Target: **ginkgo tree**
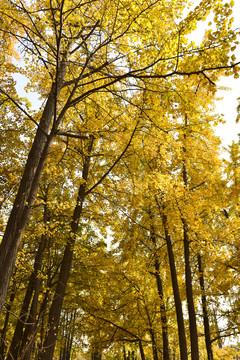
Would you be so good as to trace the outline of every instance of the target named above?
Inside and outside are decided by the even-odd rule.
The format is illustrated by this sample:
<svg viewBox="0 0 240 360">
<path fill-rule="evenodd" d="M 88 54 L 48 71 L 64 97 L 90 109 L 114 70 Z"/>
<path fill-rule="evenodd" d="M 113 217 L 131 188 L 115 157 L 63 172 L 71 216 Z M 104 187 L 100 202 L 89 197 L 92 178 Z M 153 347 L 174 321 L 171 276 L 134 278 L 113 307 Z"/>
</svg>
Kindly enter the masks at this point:
<svg viewBox="0 0 240 360">
<path fill-rule="evenodd" d="M 26 136 L 21 136 L 23 129 L 17 125 L 16 152 L 26 164 L 19 182 L 21 168 L 14 184 L 20 182 L 0 247 L 1 309 L 4 303 L 10 279 L 22 238 L 29 220 L 29 231 L 33 230 L 34 215 L 30 217 L 37 195 L 40 200 L 41 192 L 57 171 L 62 171 L 71 203 L 66 225 L 57 223 L 61 248 L 58 252 L 59 267 L 48 304 L 49 316 L 44 318 L 47 331 L 39 359 L 52 359 L 57 336 L 63 301 L 71 271 L 74 249 L 78 244 L 81 228 L 95 217 L 97 227 L 104 228 L 111 224 L 117 238 L 123 223 L 123 215 L 119 216 L 115 227 L 108 215 L 111 202 L 123 209 L 125 214 L 132 217 L 150 232 L 149 240 L 152 247 L 156 247 L 155 276 L 158 282 L 158 299 L 161 306 L 164 359 L 168 359 L 168 346 L 164 294 L 160 290 L 160 276 L 155 231 L 167 244 L 176 307 L 181 359 L 188 358 L 181 298 L 185 296 L 179 289 L 175 263 L 183 254 L 182 244 L 185 244 L 185 271 L 187 282 L 187 300 L 189 308 L 191 351 L 192 359 L 198 359 L 198 343 L 196 326 L 193 281 L 191 273 L 194 262 L 192 254 L 195 250 L 194 234 L 199 234 L 203 221 L 200 215 L 213 206 L 209 199 L 213 188 L 211 174 L 219 175 L 211 153 L 205 158 L 204 149 L 217 150 L 211 139 L 211 130 L 208 124 L 212 117 L 207 114 L 207 106 L 213 99 L 215 84 L 220 75 L 234 73 L 237 78 L 238 67 L 233 54 L 238 32 L 231 29 L 231 2 L 223 5 L 221 1 L 203 1 L 184 17 L 183 12 L 189 4 L 185 1 L 176 2 L 148 1 L 135 2 L 99 1 L 88 3 L 63 1 L 4 2 L 1 6 L 2 46 L 9 44 L 7 56 L 1 60 L 8 77 L 20 70 L 29 79 L 28 90 L 35 91 L 44 101 L 39 111 L 30 111 L 27 101 L 18 99 L 13 81 L 2 81 L 0 90 L 3 107 L 3 126 L 6 133 L 10 114 L 24 118 L 24 125 L 27 129 Z M 199 21 L 204 20 L 212 12 L 215 26 L 208 30 L 201 45 L 196 47 L 187 36 L 195 29 Z M 15 50 L 22 53 L 23 69 L 18 69 L 10 63 Z M 55 191 L 57 201 L 62 200 L 63 192 L 56 181 L 50 199 Z M 3 140 L 12 163 L 16 161 L 7 137 Z M 26 356 L 30 356 L 33 337 L 29 337 Z M 152 337 L 154 359 L 158 359 L 158 351 Z M 201 230 L 202 242 L 210 239 Z M 3 163 L 3 172 L 7 172 L 7 163 Z M 48 204 L 45 191 L 43 202 Z M 4 194 L 10 192 L 5 185 Z M 54 151 L 59 152 L 54 161 Z M 48 219 L 43 227 L 46 232 Z M 63 163 L 69 171 L 63 171 Z M 38 309 L 35 301 L 35 314 Z M 20 345 L 13 342 L 13 347 Z"/>
<path fill-rule="evenodd" d="M 117 97 L 120 91 L 126 91 L 137 86 L 136 80 L 140 80 L 139 87 L 146 86 L 147 78 L 168 79 L 177 75 L 202 75 L 212 84 L 208 74 L 211 69 L 236 69 L 228 54 L 236 37 L 234 31 L 230 29 L 230 5 L 223 6 L 217 1 L 204 1 L 183 20 L 181 20 L 183 9 L 187 5 L 185 1 L 172 3 L 158 1 L 150 3 L 144 1 L 135 3 L 95 2 L 90 4 L 46 1 L 40 3 L 8 2 L 1 5 L 1 15 L 3 24 L 15 23 L 10 29 L 7 25 L 2 32 L 17 41 L 24 52 L 25 72 L 29 79 L 29 87 L 37 91 L 45 100 L 43 109 L 35 115 L 27 112 L 2 85 L 1 94 L 11 100 L 38 127 L 22 178 L 1 245 L 1 308 L 2 308 L 20 242 L 29 217 L 30 211 L 35 199 L 40 179 L 49 150 L 56 135 L 71 130 L 65 119 L 75 117 L 81 119 L 81 102 L 95 93 L 104 90 L 111 92 L 113 97 Z M 196 25 L 197 21 L 204 19 L 211 10 L 215 13 L 216 32 L 209 31 L 205 44 L 199 48 L 187 43 L 186 36 Z M 177 23 L 173 18 L 173 12 Z"/>
</svg>

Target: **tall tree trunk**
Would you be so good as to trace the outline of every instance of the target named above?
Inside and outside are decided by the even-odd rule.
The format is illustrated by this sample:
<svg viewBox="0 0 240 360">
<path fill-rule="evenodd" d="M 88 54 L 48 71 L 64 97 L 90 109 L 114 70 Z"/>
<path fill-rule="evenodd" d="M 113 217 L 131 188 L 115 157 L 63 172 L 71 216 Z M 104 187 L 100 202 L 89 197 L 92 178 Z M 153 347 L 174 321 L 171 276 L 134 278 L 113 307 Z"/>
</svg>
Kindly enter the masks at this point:
<svg viewBox="0 0 240 360">
<path fill-rule="evenodd" d="M 152 350 L 153 356 L 153 360 L 158 360 L 158 354 L 156 342 L 155 338 L 155 334 L 153 328 L 152 329 L 151 324 L 149 330 L 150 334 L 152 343 Z"/>
<path fill-rule="evenodd" d="M 37 320 L 37 326 L 39 326 L 39 331 L 40 335 L 38 339 L 37 352 L 37 360 L 39 357 L 43 347 L 43 344 L 46 332 L 46 322 L 45 320 L 46 316 L 46 312 L 50 297 L 51 287 L 52 289 L 53 283 L 57 280 L 54 278 L 56 278 L 60 265 L 60 263 L 52 273 L 52 271 L 51 267 L 48 268 L 47 275 L 47 282 L 46 287 L 47 289 L 44 295 L 40 308 Z"/>
<path fill-rule="evenodd" d="M 153 360 L 158 360 L 158 354 L 156 341 L 155 337 L 155 333 L 153 327 L 151 318 L 148 310 L 146 306 L 145 305 L 145 309 L 148 320 L 149 327 L 149 331 L 151 339 L 152 346 Z"/>
<path fill-rule="evenodd" d="M 157 251 L 157 246 L 155 233 L 154 228 L 152 216 L 150 210 L 150 219 L 151 223 L 150 226 L 151 232 L 150 234 L 151 240 L 154 245 L 154 256 L 155 260 L 154 264 L 155 268 L 156 271 L 154 273 L 156 280 L 159 298 L 160 298 L 160 305 L 161 321 L 162 328 L 163 350 L 163 360 L 170 360 L 169 350 L 168 331 L 167 317 L 165 303 L 164 304 L 164 299 L 162 281 L 160 274 L 160 266 Z"/>
<path fill-rule="evenodd" d="M 141 360 L 146 360 L 143 347 L 142 345 L 142 341 L 140 339 L 139 342 L 139 347 L 141 358 Z"/>
<path fill-rule="evenodd" d="M 31 352 L 34 341 L 35 334 L 37 326 L 37 311 L 40 289 L 42 281 L 39 277 L 38 274 L 42 268 L 43 256 L 46 246 L 47 239 L 45 234 L 41 237 L 41 241 L 38 252 L 38 256 L 36 258 L 37 268 L 34 272 L 35 276 L 34 281 L 34 291 L 33 295 L 32 302 L 24 333 L 23 335 L 21 344 L 19 348 L 19 352 L 22 358 L 24 352 L 24 360 L 30 359 Z M 49 215 L 47 205 L 47 191 L 44 200 L 44 219 L 43 219 L 45 226 L 49 220 Z"/>
<path fill-rule="evenodd" d="M 177 318 L 178 330 L 179 343 L 180 351 L 180 356 L 181 360 L 188 360 L 187 347 L 185 332 L 185 329 L 183 315 L 182 306 L 179 289 L 177 276 L 174 255 L 172 245 L 171 238 L 168 231 L 167 217 L 165 213 L 164 214 L 164 209 L 163 207 L 162 215 L 162 219 L 165 233 L 165 237 L 167 246 L 169 262 L 171 275 L 172 284 L 175 304 Z"/>
<path fill-rule="evenodd" d="M 123 356 L 124 360 L 127 360 L 126 354 L 126 350 L 124 345 L 123 348 Z"/>
<path fill-rule="evenodd" d="M 63 334 L 61 342 L 62 346 L 61 344 L 60 355 L 60 359 L 58 360 L 69 360 L 71 356 L 71 352 L 74 335 L 74 327 L 76 316 L 76 311 L 73 312 L 72 311 L 69 318 L 67 313 L 65 317 L 65 322 L 63 330 Z"/>
<path fill-rule="evenodd" d="M 36 286 L 36 281 L 39 281 L 38 276 L 39 271 L 41 270 L 44 250 L 45 248 L 46 239 L 45 235 L 42 235 L 38 250 L 37 251 L 35 259 L 34 268 L 29 280 L 28 285 L 22 305 L 19 317 L 17 321 L 14 333 L 8 353 L 7 360 L 17 359 L 17 355 L 18 355 L 22 339 L 24 328 L 26 324 L 26 320 L 28 315 L 28 312 L 31 301 L 35 286 Z"/>
<path fill-rule="evenodd" d="M 67 66 L 67 61 L 62 61 L 60 65 L 59 78 L 52 86 L 40 121 L 32 147 L 29 153 L 27 161 L 21 181 L 13 206 L 0 247 L 0 315 L 5 300 L 12 272 L 16 259 L 18 250 L 23 234 L 25 230 L 32 206 L 35 200 L 41 176 L 51 145 L 56 134 L 57 129 L 54 126 L 50 134 L 48 136 L 51 123 L 55 110 L 56 104 L 63 82 Z"/>
<path fill-rule="evenodd" d="M 188 229 L 186 223 L 184 219 L 182 219 L 183 223 L 184 239 L 184 247 L 185 267 L 185 271 L 186 291 L 188 308 L 189 320 L 190 331 L 191 349 L 191 359 L 194 360 L 199 360 L 198 336 L 197 331 L 197 326 L 195 309 L 193 297 L 192 277 L 191 273 L 190 260 L 190 249 L 189 244 Z"/>
<path fill-rule="evenodd" d="M 162 280 L 159 272 L 160 268 L 159 261 L 158 259 L 155 259 L 155 268 L 156 272 L 155 275 L 157 284 L 158 292 L 160 299 L 160 306 L 161 320 L 162 328 L 163 348 L 163 360 L 170 360 L 168 334 L 167 315 L 164 300 L 163 291 Z"/>
<path fill-rule="evenodd" d="M 199 277 L 201 292 L 202 309 L 203 313 L 204 328 L 205 340 L 206 348 L 207 352 L 208 360 L 213 360 L 213 355 L 211 343 L 210 328 L 209 323 L 209 319 L 207 307 L 207 301 L 205 293 L 205 288 L 203 271 L 201 255 L 199 253 L 198 255 L 198 261 Z"/>
<path fill-rule="evenodd" d="M 55 292 L 51 307 L 50 308 L 48 324 L 48 329 L 43 346 L 43 349 L 40 355 L 39 360 L 51 360 L 53 356 L 56 341 L 60 318 L 63 300 L 68 279 L 72 263 L 73 255 L 73 250 L 75 242 L 75 238 L 78 228 L 79 221 L 82 213 L 83 203 L 85 198 L 85 194 L 86 182 L 87 181 L 90 163 L 90 154 L 92 150 L 93 145 L 94 137 L 91 136 L 89 142 L 87 153 L 83 167 L 82 178 L 84 181 L 79 188 L 77 201 L 71 223 L 71 230 L 67 244 L 65 248 Z"/>
<path fill-rule="evenodd" d="M 101 352 L 97 350 L 98 351 L 94 351 L 91 355 L 91 359 L 94 360 L 102 360 L 102 356 Z"/>
<path fill-rule="evenodd" d="M 47 306 L 49 297 L 52 280 L 52 279 L 50 276 L 50 274 L 48 274 L 47 289 L 40 307 L 40 309 L 37 321 L 40 327 L 40 334 L 39 339 L 37 356 L 39 357 L 43 347 L 44 337 L 44 335 L 46 331 L 45 327 L 45 323 L 44 318 L 45 320 Z"/>
<path fill-rule="evenodd" d="M 16 294 L 16 284 L 15 279 L 13 283 L 13 288 L 10 295 L 9 302 L 6 306 L 6 312 L 3 329 L 2 329 L 1 333 L 0 348 L 0 360 L 4 360 L 5 356 L 6 345 L 5 344 L 7 331 L 10 313 L 11 308 Z"/>
<path fill-rule="evenodd" d="M 184 250 L 185 270 L 185 274 L 186 290 L 188 310 L 189 320 L 190 333 L 191 349 L 191 360 L 199 360 L 199 354 L 198 339 L 197 326 L 196 315 L 193 296 L 192 275 L 191 271 L 190 258 L 190 244 L 188 232 L 188 225 L 186 219 L 182 217 L 183 230 L 184 238 L 183 237 L 184 245 Z M 187 189 L 188 183 L 187 174 L 186 161 L 184 157 L 183 162 L 183 166 L 182 175 L 184 184 Z M 185 143 L 182 150 L 185 155 L 186 152 Z M 187 137 L 184 132 L 184 141 L 186 144 Z M 187 125 L 187 116 L 185 116 L 185 125 Z"/>
<path fill-rule="evenodd" d="M 35 289 L 33 297 L 29 315 L 27 321 L 20 348 L 19 352 L 20 352 L 22 358 L 24 353 L 24 360 L 30 360 L 32 348 L 34 343 L 35 335 L 37 327 L 37 312 L 38 302 L 41 284 L 41 280 L 38 276 L 36 279 L 35 285 Z"/>
</svg>

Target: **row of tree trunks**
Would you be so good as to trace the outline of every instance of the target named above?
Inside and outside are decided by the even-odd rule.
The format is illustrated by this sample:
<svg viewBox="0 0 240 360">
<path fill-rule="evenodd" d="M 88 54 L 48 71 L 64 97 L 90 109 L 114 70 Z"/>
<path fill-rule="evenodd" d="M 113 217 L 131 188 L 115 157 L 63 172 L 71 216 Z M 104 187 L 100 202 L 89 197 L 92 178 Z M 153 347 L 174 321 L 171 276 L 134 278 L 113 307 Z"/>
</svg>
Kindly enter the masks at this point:
<svg viewBox="0 0 240 360">
<path fill-rule="evenodd" d="M 59 360 L 70 360 L 71 356 L 73 340 L 74 336 L 74 328 L 76 316 L 76 311 L 72 311 L 74 312 L 71 312 L 70 316 L 67 314 L 65 314 L 64 319 L 64 325 L 62 338 L 61 342 L 63 345 L 61 346 Z"/>
<path fill-rule="evenodd" d="M 71 355 L 72 343 L 72 338 L 69 333 L 69 335 L 66 336 L 64 340 L 64 345 L 61 349 L 60 351 L 60 355 L 59 360 L 70 360 Z"/>
<path fill-rule="evenodd" d="M 40 272 L 42 267 L 43 257 L 47 239 L 45 235 L 43 234 L 35 257 L 34 268 L 29 280 L 25 295 L 20 312 L 16 325 L 14 333 L 8 353 L 7 360 L 16 359 L 21 352 L 26 347 L 27 340 L 34 330 L 36 322 L 37 310 L 38 299 L 40 288 L 41 281 L 39 277 Z M 47 201 L 45 201 L 44 210 L 44 224 L 46 224 L 48 219 Z M 31 310 L 29 314 L 29 308 L 32 300 Z"/>
<path fill-rule="evenodd" d="M 16 282 L 14 276 L 13 277 L 13 284 L 10 295 L 8 304 L 6 306 L 6 314 L 5 316 L 3 328 L 1 332 L 0 349 L 0 360 L 4 360 L 5 356 L 6 346 L 6 338 L 9 321 L 10 313 L 13 302 L 15 298 L 16 292 Z"/>
</svg>

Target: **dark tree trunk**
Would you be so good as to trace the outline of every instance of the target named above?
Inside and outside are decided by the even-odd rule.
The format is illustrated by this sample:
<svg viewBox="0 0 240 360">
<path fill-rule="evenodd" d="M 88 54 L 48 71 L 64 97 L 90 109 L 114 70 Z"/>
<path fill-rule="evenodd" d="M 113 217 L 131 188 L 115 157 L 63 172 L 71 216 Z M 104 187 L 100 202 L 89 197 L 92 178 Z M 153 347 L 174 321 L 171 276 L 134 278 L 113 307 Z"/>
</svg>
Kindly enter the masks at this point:
<svg viewBox="0 0 240 360">
<path fill-rule="evenodd" d="M 126 350 L 124 345 L 123 348 L 123 356 L 124 360 L 127 360 L 126 354 Z"/>
<path fill-rule="evenodd" d="M 157 347 L 155 339 L 155 334 L 153 329 L 150 324 L 150 328 L 149 330 L 151 338 L 152 344 L 152 350 L 153 356 L 153 360 L 158 360 L 158 354 Z"/>
<path fill-rule="evenodd" d="M 29 308 L 36 283 L 39 281 L 38 276 L 39 271 L 41 270 L 44 250 L 46 241 L 45 235 L 42 235 L 38 250 L 36 256 L 34 266 L 34 270 L 31 275 L 29 280 L 28 285 L 23 302 L 19 317 L 17 321 L 14 333 L 8 353 L 7 360 L 17 359 L 17 358 L 21 344 L 24 328 L 25 326 Z"/>
<path fill-rule="evenodd" d="M 72 347 L 73 339 L 70 337 L 69 336 L 67 348 L 66 360 L 70 360 Z"/>
<path fill-rule="evenodd" d="M 199 360 L 198 336 L 197 331 L 197 327 L 196 316 L 193 297 L 192 276 L 191 272 L 190 261 L 190 251 L 189 242 L 188 231 L 186 223 L 184 219 L 182 219 L 183 223 L 184 237 L 184 247 L 185 267 L 185 271 L 186 291 L 188 308 L 189 320 L 190 331 L 191 349 L 191 359 L 194 360 Z"/>
<path fill-rule="evenodd" d="M 102 355 L 100 351 L 94 351 L 91 355 L 91 359 L 94 360 L 102 360 Z"/>
<path fill-rule="evenodd" d="M 48 329 L 43 346 L 43 348 L 39 358 L 41 360 L 51 360 L 53 356 L 56 341 L 62 306 L 64 296 L 68 278 L 69 276 L 72 263 L 73 255 L 73 250 L 75 242 L 75 236 L 77 232 L 78 228 L 78 224 L 82 213 L 82 209 L 85 196 L 86 183 L 88 176 L 90 161 L 90 154 L 92 150 L 94 137 L 91 137 L 87 151 L 87 156 L 85 156 L 85 162 L 83 166 L 83 170 L 82 179 L 86 181 L 80 185 L 78 195 L 77 202 L 71 223 L 71 233 L 70 231 L 68 242 L 65 248 L 58 279 L 53 301 L 49 312 Z"/>
<path fill-rule="evenodd" d="M 202 309 L 203 313 L 204 329 L 205 341 L 208 359 L 209 360 L 213 360 L 213 355 L 211 343 L 210 328 L 209 323 L 209 319 L 207 307 L 207 301 L 205 293 L 205 288 L 203 271 L 202 264 L 201 256 L 202 255 L 198 254 L 198 261 L 199 277 L 201 292 Z"/>
<path fill-rule="evenodd" d="M 154 246 L 154 253 L 155 263 L 154 261 L 155 270 L 154 274 L 155 276 L 157 285 L 158 293 L 160 300 L 160 305 L 161 321 L 162 329 L 163 349 L 163 360 L 170 360 L 169 350 L 168 331 L 167 318 L 166 309 L 164 301 L 164 299 L 162 281 L 160 274 L 160 266 L 158 257 L 157 252 L 157 246 L 155 233 L 154 228 L 154 226 L 152 222 L 152 216 L 150 211 L 150 218 L 151 222 L 150 226 L 151 232 L 150 237 L 151 235 L 151 241 L 153 242 Z"/>
<path fill-rule="evenodd" d="M 61 349 L 60 354 L 60 360 L 70 360 L 71 354 L 72 342 L 72 338 L 71 334 L 67 334 L 69 335 L 66 335 L 64 341 L 64 345 Z"/>
<path fill-rule="evenodd" d="M 139 347 L 141 358 L 141 360 L 145 360 L 146 358 L 145 357 L 144 350 L 142 345 L 142 341 L 140 339 L 139 342 Z"/>
<path fill-rule="evenodd" d="M 43 344 L 43 348 L 41 353 L 39 359 L 44 360 L 51 360 L 53 355 L 57 334 L 60 318 L 61 309 L 67 283 L 68 278 L 70 271 L 72 262 L 73 250 L 73 243 L 69 241 L 65 248 L 58 280 L 56 289 L 54 297 L 52 304 L 50 308 L 48 324 L 48 330 Z"/>
<path fill-rule="evenodd" d="M 164 301 L 163 290 L 162 282 L 159 271 L 160 267 L 158 259 L 155 259 L 155 268 L 156 272 L 155 275 L 157 283 L 158 292 L 160 299 L 160 308 L 161 318 L 162 328 L 163 348 L 163 360 L 170 360 L 169 350 L 168 333 L 167 318 L 165 305 Z"/>
<path fill-rule="evenodd" d="M 34 339 L 37 326 L 37 314 L 38 302 L 41 284 L 41 280 L 38 275 L 42 267 L 43 257 L 44 252 L 46 247 L 47 240 L 46 235 L 42 235 L 40 244 L 35 262 L 36 264 L 36 270 L 34 266 L 34 272 L 35 276 L 34 281 L 34 292 L 31 306 L 24 333 L 22 339 L 21 345 L 19 349 L 19 352 L 21 355 L 22 358 L 24 353 L 24 360 L 29 360 L 34 342 Z M 47 224 L 49 217 L 47 206 L 47 194 L 45 194 L 44 204 L 44 224 Z"/>
<path fill-rule="evenodd" d="M 10 295 L 9 302 L 6 306 L 6 312 L 3 329 L 2 329 L 1 333 L 0 348 L 0 360 L 4 360 L 5 356 L 6 345 L 5 344 L 6 337 L 8 325 L 10 313 L 11 308 L 16 294 L 16 284 L 14 280 L 13 287 L 13 288 Z"/>
<path fill-rule="evenodd" d="M 193 296 L 192 275 L 191 271 L 190 258 L 190 244 L 188 232 L 188 226 L 187 222 L 183 216 L 182 219 L 184 238 L 184 248 L 185 270 L 185 274 L 186 290 L 188 310 L 189 320 L 190 333 L 191 349 L 191 360 L 199 360 L 199 354 L 198 339 L 197 326 L 196 315 Z M 183 168 L 182 175 L 184 184 L 187 189 L 187 185 L 188 187 L 187 171 L 185 157 L 183 160 Z M 186 152 L 185 143 L 183 149 L 184 155 Z M 187 138 L 186 134 L 184 134 L 184 141 L 186 142 Z M 187 125 L 187 116 L 185 116 L 185 125 Z"/>
<path fill-rule="evenodd" d="M 172 284 L 175 304 L 177 318 L 178 330 L 180 353 L 181 360 L 187 360 L 188 358 L 187 349 L 187 345 L 186 341 L 184 321 L 183 316 L 182 305 L 180 296 L 177 276 L 174 255 L 172 245 L 171 238 L 168 231 L 167 221 L 167 217 L 163 208 L 162 217 L 165 234 L 165 237 L 167 246 L 169 262 L 171 275 Z"/>
<path fill-rule="evenodd" d="M 45 332 L 46 332 L 44 319 L 45 319 L 46 310 L 48 302 L 50 290 L 48 289 L 45 294 L 44 297 L 43 301 L 42 301 L 40 309 L 38 318 L 37 323 L 39 323 L 40 329 L 40 336 L 38 346 L 38 359 L 39 357 L 43 347 L 44 337 Z M 49 287 L 50 289 L 50 286 Z"/>
<path fill-rule="evenodd" d="M 64 326 L 62 339 L 61 343 L 64 343 L 60 351 L 60 359 L 58 360 L 70 360 L 71 354 L 72 345 L 74 336 L 74 327 L 76 316 L 76 311 L 72 312 L 71 311 L 70 318 L 66 313 L 65 320 L 65 324 Z"/>
<path fill-rule="evenodd" d="M 5 300 L 12 272 L 16 259 L 18 250 L 23 234 L 25 230 L 32 206 L 35 200 L 41 176 L 51 145 L 56 134 L 57 129 L 53 129 L 50 135 L 48 135 L 52 119 L 55 111 L 56 101 L 60 92 L 67 66 L 67 62 L 63 61 L 60 65 L 60 70 L 61 78 L 58 79 L 58 85 L 53 82 L 35 137 L 27 161 L 22 178 L 13 206 L 0 247 L 0 315 Z"/>
<path fill-rule="evenodd" d="M 37 312 L 38 302 L 41 284 L 41 279 L 37 277 L 36 279 L 34 295 L 32 301 L 31 307 L 27 322 L 23 336 L 21 345 L 20 350 L 21 357 L 22 357 L 24 353 L 24 360 L 30 360 L 31 353 L 34 342 L 36 330 L 37 328 Z"/>
<path fill-rule="evenodd" d="M 155 337 L 155 333 L 153 327 L 150 315 L 146 306 L 145 305 L 145 309 L 148 320 L 149 327 L 149 331 L 151 339 L 152 346 L 153 360 L 158 360 L 158 354 L 156 341 Z"/>
</svg>

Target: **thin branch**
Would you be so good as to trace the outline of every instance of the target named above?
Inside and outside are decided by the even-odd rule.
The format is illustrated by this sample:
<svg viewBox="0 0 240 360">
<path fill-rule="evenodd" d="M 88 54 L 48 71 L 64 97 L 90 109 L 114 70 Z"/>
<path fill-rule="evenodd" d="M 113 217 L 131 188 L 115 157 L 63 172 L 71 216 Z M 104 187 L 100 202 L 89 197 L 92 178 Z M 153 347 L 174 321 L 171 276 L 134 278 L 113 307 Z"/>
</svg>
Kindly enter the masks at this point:
<svg viewBox="0 0 240 360">
<path fill-rule="evenodd" d="M 194 71 L 187 72 L 179 71 L 173 71 L 169 73 L 160 75 L 161 74 L 151 75 L 152 74 L 146 75 L 140 75 L 136 74 L 135 76 L 134 72 L 141 71 L 143 70 L 136 70 L 129 73 L 129 77 L 138 78 L 138 79 L 151 78 L 167 78 L 176 75 L 184 76 L 199 75 L 201 74 L 208 78 L 204 72 L 209 71 L 229 69 L 231 69 L 239 65 L 240 63 L 240 61 L 236 63 L 231 65 L 219 66 L 215 66 Z M 215 85 L 209 78 L 208 80 Z M 152 66 L 152 64 L 148 66 L 148 68 Z"/>
<path fill-rule="evenodd" d="M 37 126 L 37 127 L 41 129 L 41 130 L 45 135 L 48 139 L 48 135 L 45 131 L 34 119 L 19 103 L 10 96 L 7 92 L 0 88 L 0 92 L 6 96 L 7 96 L 9 100 L 13 102 L 15 106 L 16 105 L 31 121 Z"/>
<path fill-rule="evenodd" d="M 89 139 L 89 136 L 77 134 L 75 133 L 66 132 L 62 131 L 58 131 L 57 134 L 58 135 L 72 138 L 81 139 Z"/>
<path fill-rule="evenodd" d="M 92 28 L 87 35 L 84 36 L 84 38 L 81 43 L 76 46 L 70 53 L 71 55 L 75 52 L 85 43 L 86 43 L 86 39 L 87 41 L 88 39 L 92 34 L 96 28 L 96 26 L 97 28 L 99 24 L 99 20 L 97 20 L 95 24 L 94 24 Z"/>
<path fill-rule="evenodd" d="M 107 171 L 90 189 L 85 192 L 85 196 L 92 192 L 92 190 L 96 188 L 98 185 L 102 183 L 102 182 L 108 175 L 116 165 L 122 158 L 126 152 L 131 143 L 137 128 L 138 122 L 137 123 L 126 146 L 122 152 L 110 167 Z"/>
<path fill-rule="evenodd" d="M 109 65 L 109 62 L 107 61 L 103 63 L 103 64 L 96 68 L 92 67 L 92 69 L 90 65 L 88 65 L 88 67 L 91 71 L 83 75 L 82 76 L 82 71 L 81 74 L 75 79 L 74 79 L 67 81 L 65 81 L 64 85 L 63 83 L 63 87 L 69 86 L 73 84 L 75 84 L 79 82 L 79 80 L 83 80 L 83 79 L 88 77 L 94 74 L 95 73 L 99 72 L 108 65 Z M 85 65 L 84 63 L 84 67 L 86 67 Z M 81 85 L 82 87 L 82 84 Z"/>
<path fill-rule="evenodd" d="M 217 85 L 204 73 L 206 72 L 202 72 L 203 76 L 213 85 Z"/>
<path fill-rule="evenodd" d="M 233 333 L 227 334 L 219 335 L 213 339 L 211 339 L 211 343 L 213 343 L 213 342 L 222 338 L 228 337 L 240 334 L 240 331 L 238 331 Z M 224 329 L 220 332 L 226 331 L 231 329 Z M 237 329 L 237 327 L 233 329 L 231 328 L 233 330 Z"/>
<path fill-rule="evenodd" d="M 137 341 L 142 340 L 139 337 L 128 330 L 119 325 L 116 324 L 112 321 L 100 316 L 94 315 L 90 313 L 90 317 L 91 316 L 98 319 L 105 321 L 105 322 L 110 324 L 121 330 L 125 332 L 136 339 Z"/>
<path fill-rule="evenodd" d="M 189 191 L 195 190 L 196 189 L 201 186 L 205 184 L 205 181 L 202 181 L 201 183 L 190 188 L 189 187 Z"/>
<path fill-rule="evenodd" d="M 178 42 L 177 53 L 177 57 L 176 62 L 175 71 L 177 71 L 179 60 L 180 55 L 179 57 L 180 44 L 181 32 L 181 28 L 178 33 Z"/>
</svg>

